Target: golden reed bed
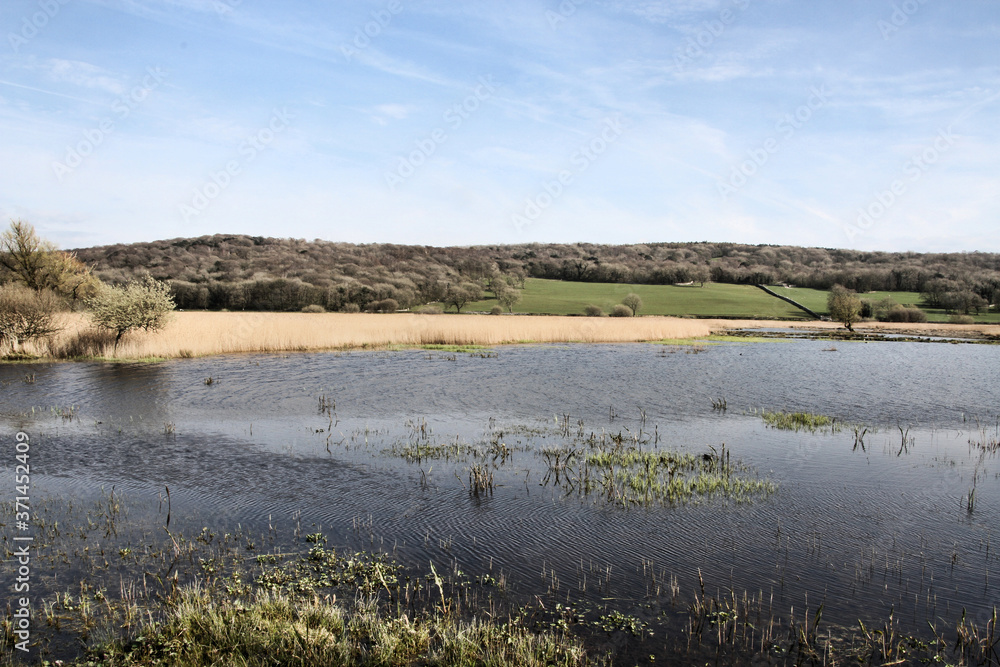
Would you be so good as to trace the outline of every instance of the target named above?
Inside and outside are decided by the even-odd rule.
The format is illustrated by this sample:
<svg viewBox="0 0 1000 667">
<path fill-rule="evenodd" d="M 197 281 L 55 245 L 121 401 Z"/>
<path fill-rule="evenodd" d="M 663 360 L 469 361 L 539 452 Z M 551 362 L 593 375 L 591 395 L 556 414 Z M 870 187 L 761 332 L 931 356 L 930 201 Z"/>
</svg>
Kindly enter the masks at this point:
<svg viewBox="0 0 1000 667">
<path fill-rule="evenodd" d="M 555 316 L 498 316 L 476 315 L 250 313 L 242 312 L 174 312 L 164 330 L 153 333 L 137 332 L 126 337 L 115 351 L 111 345 L 92 346 L 82 352 L 67 352 L 72 341 L 92 328 L 84 314 L 65 314 L 65 330 L 51 342 L 26 346 L 26 351 L 46 356 L 93 356 L 135 359 L 154 357 L 167 358 L 231 353 L 278 352 L 440 344 L 449 345 L 496 345 L 524 342 L 544 343 L 565 342 L 609 343 L 697 338 L 728 329 L 762 327 L 837 329 L 841 325 L 829 322 L 785 322 L 742 320 L 700 320 L 665 317 L 599 318 Z M 869 329 L 928 335 L 934 333 L 971 336 L 1000 335 L 1000 326 L 958 325 L 874 324 Z"/>
<path fill-rule="evenodd" d="M 455 345 L 494 345 L 523 342 L 625 342 L 706 336 L 714 329 L 709 322 L 666 317 L 614 318 L 394 314 L 179 312 L 173 314 L 167 326 L 160 332 L 131 334 L 123 340 L 114 355 L 109 347 L 100 356 L 128 358 L 198 356 L 227 353 L 296 351 L 438 344 Z M 67 315 L 67 328 L 54 341 L 53 348 L 58 349 L 90 325 L 83 315 Z"/>
</svg>

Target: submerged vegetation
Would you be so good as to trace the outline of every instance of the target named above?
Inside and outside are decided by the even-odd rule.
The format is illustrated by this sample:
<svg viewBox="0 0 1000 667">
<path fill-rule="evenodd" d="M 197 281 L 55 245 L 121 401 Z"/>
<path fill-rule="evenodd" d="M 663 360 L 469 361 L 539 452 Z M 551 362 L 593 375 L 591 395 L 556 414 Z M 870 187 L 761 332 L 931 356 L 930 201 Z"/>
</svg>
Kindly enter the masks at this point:
<svg viewBox="0 0 1000 667">
<path fill-rule="evenodd" d="M 720 452 L 711 447 L 710 453 L 696 454 L 642 448 L 642 441 L 638 437 L 628 444 L 620 433 L 609 438 L 611 445 L 593 438 L 588 442 L 590 449 L 581 455 L 569 451 L 563 466 L 567 489 L 587 495 L 593 493 L 611 503 L 623 506 L 646 505 L 655 502 L 674 505 L 694 499 L 718 496 L 743 503 L 777 490 L 776 484 L 753 477 L 744 465 L 731 462 L 731 454 L 723 443 Z M 579 460 L 576 472 L 571 466 Z"/>
<path fill-rule="evenodd" d="M 676 576 L 644 558 L 635 576 L 646 583 L 648 608 L 618 608 L 606 597 L 612 571 L 581 565 L 579 590 L 542 569 L 546 593 L 517 592 L 508 585 L 505 574 L 488 569 L 473 575 L 451 566 L 404 567 L 388 553 L 333 547 L 324 531 L 305 534 L 297 522 L 292 537 L 271 523 L 266 530 L 207 528 L 189 535 L 163 524 L 163 511 L 110 490 L 88 505 L 50 499 L 38 503 L 37 564 L 72 573 L 72 585 L 46 582 L 32 636 L 32 659 L 87 665 L 127 666 L 408 665 L 601 665 L 643 662 L 795 665 L 941 663 L 964 665 L 1000 665 L 996 610 L 977 625 L 963 614 L 954 624 L 934 623 L 929 639 L 906 633 L 892 612 L 883 621 L 861 620 L 853 628 L 828 624 L 823 605 L 784 615 L 775 609 L 773 595 L 716 588 L 698 572 L 697 590 L 683 592 Z M 9 610 L 0 623 L 0 663 L 18 665 L 13 647 L 13 621 Z M 600 603 L 585 603 L 588 573 Z M 12 565 L 10 546 L 0 568 L 6 573 Z"/>
</svg>

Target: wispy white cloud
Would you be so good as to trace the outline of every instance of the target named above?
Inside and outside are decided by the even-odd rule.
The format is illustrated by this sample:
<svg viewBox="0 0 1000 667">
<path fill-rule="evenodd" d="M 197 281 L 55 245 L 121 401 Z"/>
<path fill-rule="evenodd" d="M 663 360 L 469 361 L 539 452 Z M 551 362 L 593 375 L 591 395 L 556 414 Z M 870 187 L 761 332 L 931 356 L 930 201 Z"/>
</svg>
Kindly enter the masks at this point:
<svg viewBox="0 0 1000 667">
<path fill-rule="evenodd" d="M 611 11 L 632 15 L 649 22 L 656 23 L 664 23 L 680 17 L 687 17 L 694 14 L 699 15 L 708 12 L 718 10 L 721 4 L 721 0 L 650 0 L 645 1 L 618 1 L 601 3 Z"/>
<path fill-rule="evenodd" d="M 53 84 L 69 84 L 73 87 L 108 92 L 114 95 L 121 95 L 125 89 L 125 85 L 120 77 L 114 73 L 96 65 L 83 61 L 60 58 L 41 59 L 30 57 L 22 60 L 16 64 L 15 68 L 29 73 Z"/>
<path fill-rule="evenodd" d="M 999 22 L 978 7 L 928 4 L 892 40 L 882 40 L 876 24 L 886 8 L 856 2 L 851 13 L 835 0 L 802 3 L 756 0 L 680 70 L 675 55 L 733 0 L 586 0 L 569 11 L 553 0 L 459 3 L 448 0 L 403 0 L 403 8 L 349 59 L 341 50 L 389 2 L 321 3 L 293 0 L 278 5 L 234 0 L 77 0 L 73 33 L 62 32 L 58 20 L 16 55 L 0 56 L 0 119 L 8 168 L 0 168 L 0 209 L 35 216 L 57 234 L 82 239 L 80 227 L 100 223 L 106 241 L 185 235 L 175 207 L 250 134 L 259 131 L 274 106 L 295 105 L 295 126 L 255 159 L 190 233 L 221 230 L 265 232 L 276 217 L 291 220 L 288 235 L 437 243 L 524 240 L 508 228 L 509 214 L 594 138 L 605 117 L 627 118 L 628 129 L 549 210 L 531 238 L 575 241 L 583 235 L 615 242 L 696 235 L 711 239 L 844 245 L 849 242 L 837 225 L 898 176 L 906 160 L 942 127 L 961 117 L 961 142 L 860 244 L 907 245 L 942 236 L 932 220 L 947 220 L 953 235 L 975 245 L 990 237 L 1000 207 L 991 191 L 999 165 L 1000 69 L 994 56 Z M 775 121 L 799 108 L 818 83 L 832 91 L 830 102 L 769 158 L 745 189 L 723 203 L 715 185 L 776 133 Z M 114 133 L 66 185 L 51 178 L 52 156 L 81 141 L 107 118 L 115 122 Z M 399 192 L 388 192 L 383 172 L 439 126 L 448 136 Z M 168 82 L 124 117 L 111 109 L 143 76 L 135 45 L 142 45 L 143 60 L 169 71 Z M 456 125 L 441 116 L 468 97 L 480 76 L 492 75 L 500 87 Z M 17 16 L 37 6 L 34 0 L 12 0 Z"/>
<path fill-rule="evenodd" d="M 388 103 L 376 105 L 370 112 L 374 121 L 380 125 L 385 125 L 392 120 L 404 120 L 419 108 L 415 105 L 409 104 Z"/>
</svg>

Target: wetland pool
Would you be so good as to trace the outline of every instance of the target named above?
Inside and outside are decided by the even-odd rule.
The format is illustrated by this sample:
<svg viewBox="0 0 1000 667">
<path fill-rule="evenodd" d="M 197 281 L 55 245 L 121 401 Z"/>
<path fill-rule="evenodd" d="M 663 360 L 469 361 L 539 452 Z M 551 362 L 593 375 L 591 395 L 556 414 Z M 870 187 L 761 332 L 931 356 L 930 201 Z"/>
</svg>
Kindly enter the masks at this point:
<svg viewBox="0 0 1000 667">
<path fill-rule="evenodd" d="M 171 530 L 285 534 L 257 541 L 254 552 L 293 548 L 300 535 L 320 533 L 337 549 L 387 552 L 404 566 L 502 578 L 511 599 L 620 612 L 651 628 L 653 638 L 680 631 L 678 611 L 697 598 L 751 596 L 778 618 L 823 609 L 823 622 L 833 627 L 880 622 L 891 614 L 902 631 L 919 633 L 930 624 L 954 625 L 962 615 L 985 626 L 1000 598 L 1000 467 L 995 450 L 1000 428 L 1000 346 L 900 342 L 778 341 L 711 345 L 595 344 L 509 346 L 470 352 L 404 351 L 225 356 L 147 364 L 66 363 L 0 365 L 0 439 L 4 443 L 3 480 L 14 477 L 13 437 L 20 430 L 31 436 L 32 502 L 65 526 L 84 519 L 71 507 L 106 499 L 109 488 L 132 503 L 132 516 L 153 526 L 165 522 L 168 487 Z M 832 428 L 783 430 L 767 426 L 764 412 L 812 413 L 836 418 Z M 79 587 L 79 570 L 53 563 L 38 577 L 36 598 Z M 4 541 L 9 544 L 14 525 L 3 517 Z M 181 584 L 200 575 L 194 569 L 181 571 Z M 123 565 L 119 574 L 142 576 Z"/>
</svg>

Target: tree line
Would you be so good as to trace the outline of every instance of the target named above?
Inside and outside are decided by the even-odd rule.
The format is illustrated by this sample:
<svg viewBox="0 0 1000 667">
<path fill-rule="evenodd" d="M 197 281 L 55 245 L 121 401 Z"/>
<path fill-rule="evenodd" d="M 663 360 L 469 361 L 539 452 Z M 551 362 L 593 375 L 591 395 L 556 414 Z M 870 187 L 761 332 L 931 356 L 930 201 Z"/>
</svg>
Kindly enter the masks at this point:
<svg viewBox="0 0 1000 667">
<path fill-rule="evenodd" d="M 491 288 L 494 281 L 516 291 L 528 277 L 573 281 L 639 284 L 727 283 L 736 284 L 784 284 L 827 290 L 837 285 L 859 293 L 875 291 L 906 291 L 923 293 L 929 306 L 968 312 L 1000 301 L 1000 255 L 993 253 L 897 253 L 726 243 L 655 243 L 622 245 L 538 243 L 471 247 L 440 247 L 385 244 L 352 244 L 326 241 L 238 235 L 217 235 L 78 249 L 73 253 L 104 282 L 117 283 L 146 273 L 168 283 L 180 308 L 246 310 L 297 310 L 312 305 L 335 311 L 386 309 L 394 304 L 403 309 L 431 302 L 450 303 L 459 310 Z"/>
</svg>

